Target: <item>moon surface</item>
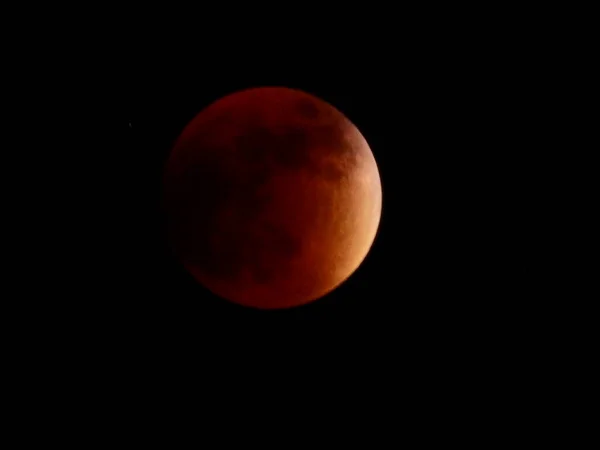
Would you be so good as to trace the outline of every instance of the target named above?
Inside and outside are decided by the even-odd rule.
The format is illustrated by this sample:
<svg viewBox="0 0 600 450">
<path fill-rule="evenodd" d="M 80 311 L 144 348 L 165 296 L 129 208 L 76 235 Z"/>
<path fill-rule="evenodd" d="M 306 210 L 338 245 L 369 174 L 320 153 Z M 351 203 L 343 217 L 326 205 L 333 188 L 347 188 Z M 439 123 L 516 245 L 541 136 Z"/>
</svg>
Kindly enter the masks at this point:
<svg viewBox="0 0 600 450">
<path fill-rule="evenodd" d="M 280 87 L 262 87 L 236 92 L 218 100 L 199 113 L 185 128 L 177 140 L 166 163 L 164 178 L 164 205 L 166 214 L 168 238 L 176 257 L 196 280 L 218 296 L 241 305 L 262 309 L 290 308 L 311 302 L 332 291 L 351 275 L 363 261 L 373 242 L 379 225 L 382 203 L 381 183 L 375 159 L 365 139 L 358 130 L 341 112 L 325 101 L 302 91 Z"/>
</svg>

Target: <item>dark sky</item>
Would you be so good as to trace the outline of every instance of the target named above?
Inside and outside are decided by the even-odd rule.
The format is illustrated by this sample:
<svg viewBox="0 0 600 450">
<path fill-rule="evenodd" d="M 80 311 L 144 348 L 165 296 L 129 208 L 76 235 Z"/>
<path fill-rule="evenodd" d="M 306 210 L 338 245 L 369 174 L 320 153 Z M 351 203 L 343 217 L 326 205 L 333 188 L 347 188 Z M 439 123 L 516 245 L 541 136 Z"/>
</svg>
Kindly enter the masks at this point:
<svg viewBox="0 0 600 450">
<path fill-rule="evenodd" d="M 3 365 L 26 386 L 6 385 L 18 395 L 20 407 L 43 418 L 59 417 L 71 429 L 80 429 L 57 412 L 66 407 L 83 421 L 102 427 L 96 438 L 117 423 L 133 431 L 136 420 L 145 427 L 135 438 L 153 436 L 162 426 L 148 427 L 149 419 L 185 416 L 202 439 L 212 417 L 225 428 L 218 439 L 248 436 L 231 423 L 258 420 L 255 431 L 270 436 L 275 429 L 270 416 L 301 428 L 281 441 L 283 448 L 320 424 L 346 438 L 365 429 L 371 448 L 379 436 L 405 441 L 405 431 L 417 431 L 419 442 L 433 436 L 448 442 L 452 435 L 439 430 L 442 423 L 467 437 L 491 424 L 500 428 L 486 437 L 494 440 L 516 424 L 529 429 L 539 409 L 554 412 L 556 386 L 574 386 L 557 377 L 574 366 L 556 358 L 557 351 L 571 352 L 566 306 L 577 303 L 573 293 L 560 297 L 554 288 L 567 277 L 549 277 L 551 264 L 557 272 L 573 260 L 560 260 L 562 221 L 570 218 L 555 205 L 570 200 L 563 162 L 576 148 L 573 131 L 562 122 L 574 109 L 562 109 L 560 95 L 583 98 L 562 75 L 572 67 L 557 58 L 557 52 L 572 54 L 559 19 L 546 19 L 541 6 L 528 13 L 489 5 L 486 11 L 446 4 L 390 4 L 388 10 L 369 11 L 364 3 L 332 6 L 333 19 L 307 5 L 282 4 L 279 11 L 258 13 L 264 24 L 228 3 L 222 15 L 207 13 L 208 4 L 179 11 L 194 23 L 166 19 L 162 4 L 154 21 L 148 17 L 149 6 L 110 14 L 124 20 L 128 34 L 124 39 L 96 10 L 75 20 L 81 33 L 40 15 L 52 30 L 14 36 L 9 46 L 20 61 L 7 63 L 5 73 L 17 73 L 20 83 L 5 82 L 5 94 L 20 104 L 9 115 L 24 128 L 15 142 L 7 142 L 4 174 L 13 177 L 5 192 L 18 211 L 3 218 L 24 233 L 4 235 L 18 252 L 7 264 L 25 273 L 14 290 L 5 286 L 2 319 L 8 329 L 5 347 L 18 358 Z M 208 104 L 237 90 L 261 86 L 282 86 L 304 90 L 332 104 L 352 121 L 368 141 L 379 167 L 383 192 L 382 218 L 376 239 L 362 266 L 339 288 L 312 304 L 284 311 L 257 311 L 230 304 L 199 285 L 171 256 L 164 239 L 160 206 L 162 170 L 172 145 L 187 123 Z M 31 41 L 33 50 L 23 49 L 20 42 Z M 99 419 L 89 417 L 86 408 L 98 413 Z M 15 154 L 25 162 L 7 162 Z M 60 33 L 62 43 L 48 38 Z"/>
<path fill-rule="evenodd" d="M 154 56 L 130 60 L 111 114 L 116 130 L 99 146 L 96 163 L 104 169 L 96 180 L 98 199 L 93 231 L 87 237 L 92 270 L 87 271 L 83 327 L 101 329 L 96 344 L 116 352 L 125 361 L 140 360 L 181 371 L 188 369 L 214 372 L 217 360 L 251 372 L 262 362 L 297 361 L 310 373 L 341 359 L 358 368 L 372 367 L 372 384 L 380 377 L 396 377 L 405 369 L 413 379 L 463 367 L 492 367 L 499 358 L 526 360 L 536 339 L 535 325 L 543 300 L 536 294 L 540 243 L 537 236 L 540 187 L 538 182 L 539 136 L 548 130 L 541 114 L 546 104 L 533 50 L 490 36 L 486 40 L 442 32 L 396 43 L 392 40 L 347 43 L 334 39 L 289 47 L 287 52 L 244 41 L 230 51 L 202 48 Z M 368 141 L 378 163 L 383 187 L 383 211 L 378 235 L 363 265 L 340 288 L 313 304 L 285 311 L 255 311 L 226 303 L 196 283 L 170 256 L 162 233 L 159 205 L 162 169 L 170 148 L 185 125 L 202 109 L 220 97 L 243 88 L 272 85 L 302 89 L 332 103 L 356 125 Z"/>
</svg>

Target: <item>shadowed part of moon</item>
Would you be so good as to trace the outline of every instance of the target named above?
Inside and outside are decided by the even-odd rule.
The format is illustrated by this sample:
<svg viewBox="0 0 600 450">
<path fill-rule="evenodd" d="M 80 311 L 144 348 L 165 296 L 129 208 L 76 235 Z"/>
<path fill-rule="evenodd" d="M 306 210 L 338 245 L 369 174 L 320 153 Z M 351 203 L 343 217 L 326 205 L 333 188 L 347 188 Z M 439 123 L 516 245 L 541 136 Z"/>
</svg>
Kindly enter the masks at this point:
<svg viewBox="0 0 600 450">
<path fill-rule="evenodd" d="M 184 130 L 175 145 L 168 161 L 165 176 L 165 205 L 169 227 L 169 236 L 176 255 L 195 278 L 218 295 L 241 304 L 262 308 L 279 308 L 299 305 L 318 298 L 337 286 L 356 269 L 368 251 L 377 230 L 381 207 L 381 188 L 376 164 L 365 140 L 351 123 L 332 106 L 306 93 L 284 88 L 257 88 L 233 94 L 214 103 L 195 117 Z"/>
</svg>

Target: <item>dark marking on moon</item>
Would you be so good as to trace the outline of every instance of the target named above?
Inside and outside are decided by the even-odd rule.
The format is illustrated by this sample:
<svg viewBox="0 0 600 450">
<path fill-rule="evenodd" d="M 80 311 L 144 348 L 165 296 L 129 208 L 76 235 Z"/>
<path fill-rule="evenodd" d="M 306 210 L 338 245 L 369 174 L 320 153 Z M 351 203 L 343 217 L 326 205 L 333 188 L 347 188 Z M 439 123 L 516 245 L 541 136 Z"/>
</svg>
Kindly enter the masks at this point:
<svg viewBox="0 0 600 450">
<path fill-rule="evenodd" d="M 321 115 L 320 110 L 312 99 L 304 98 L 297 100 L 295 104 L 298 112 L 302 116 L 309 119 L 316 119 Z"/>
</svg>

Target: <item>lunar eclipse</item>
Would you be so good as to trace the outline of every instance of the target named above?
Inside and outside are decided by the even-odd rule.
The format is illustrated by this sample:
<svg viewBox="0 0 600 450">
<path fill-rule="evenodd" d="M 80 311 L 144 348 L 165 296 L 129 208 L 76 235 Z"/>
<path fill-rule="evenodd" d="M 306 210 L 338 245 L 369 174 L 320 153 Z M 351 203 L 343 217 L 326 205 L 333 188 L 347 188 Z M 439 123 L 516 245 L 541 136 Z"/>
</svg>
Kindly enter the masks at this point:
<svg viewBox="0 0 600 450">
<path fill-rule="evenodd" d="M 373 243 L 379 225 L 382 203 L 381 183 L 376 162 L 367 142 L 356 127 L 332 105 L 308 93 L 281 87 L 263 87 L 236 92 L 218 100 L 199 113 L 184 129 L 175 143 L 165 166 L 163 192 L 168 241 L 176 258 L 197 281 L 218 296 L 240 305 L 261 309 L 283 309 L 310 303 L 335 289 L 359 267 Z"/>
</svg>

